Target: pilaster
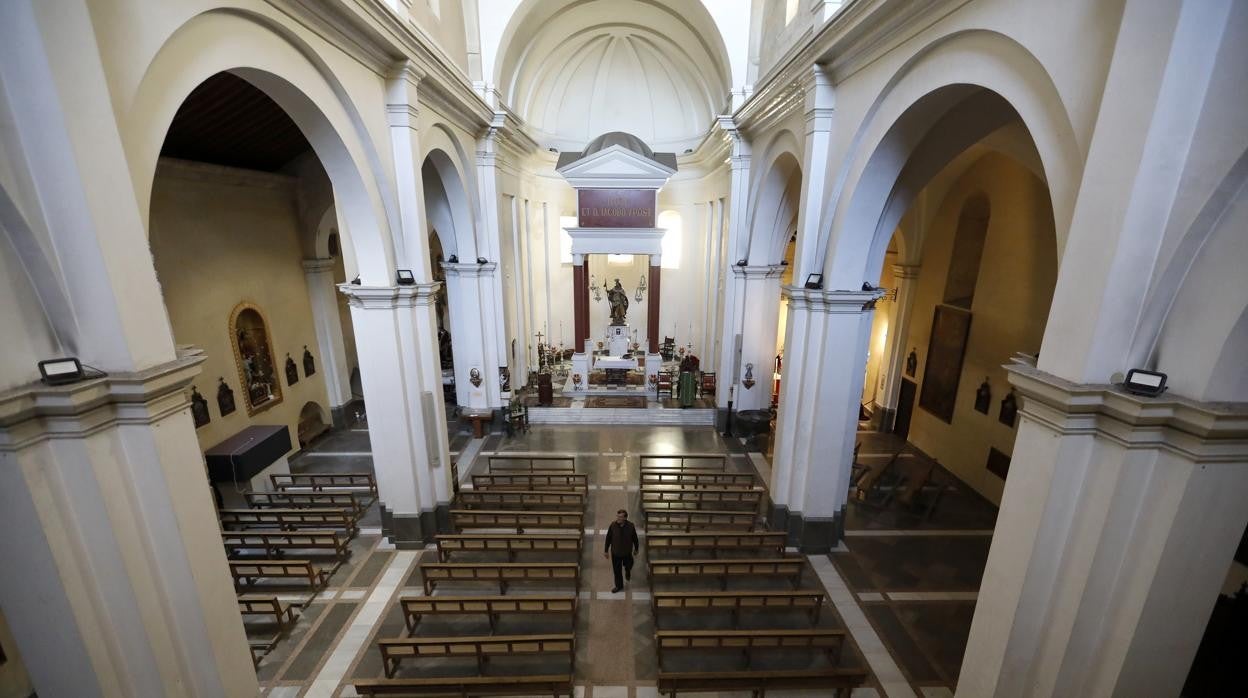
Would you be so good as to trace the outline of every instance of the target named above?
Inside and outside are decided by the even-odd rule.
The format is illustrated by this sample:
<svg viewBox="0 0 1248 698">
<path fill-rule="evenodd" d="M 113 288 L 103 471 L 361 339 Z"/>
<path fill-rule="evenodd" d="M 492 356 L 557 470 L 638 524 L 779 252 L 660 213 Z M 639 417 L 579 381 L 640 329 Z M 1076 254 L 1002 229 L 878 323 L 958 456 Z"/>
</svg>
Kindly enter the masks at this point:
<svg viewBox="0 0 1248 698">
<path fill-rule="evenodd" d="M 738 386 L 735 396 L 737 410 L 766 409 L 770 404 L 772 371 L 777 349 L 777 336 L 780 306 L 782 299 L 780 278 L 786 266 L 778 265 L 732 266 L 731 273 L 741 293 L 740 301 L 743 311 L 742 352 L 741 361 L 737 374 L 730 379 Z M 750 374 L 751 387 L 747 387 L 745 381 L 747 370 Z"/>
<path fill-rule="evenodd" d="M 730 167 L 730 192 L 728 205 L 727 250 L 726 264 L 735 268 L 739 261 L 746 259 L 749 236 L 748 225 L 748 206 L 751 152 L 750 142 L 737 128 L 730 117 L 719 117 L 718 124 L 731 144 Z M 730 275 L 725 278 L 721 351 L 718 374 L 726 378 L 716 392 L 718 407 L 725 410 L 730 396 L 740 390 L 734 379 L 742 365 L 737 365 L 736 337 L 744 333 L 744 276 Z"/>
<path fill-rule="evenodd" d="M 1205 404 L 1174 397 L 1147 398 L 1128 394 L 1116 386 L 1072 383 L 1023 363 L 1008 367 L 1010 380 L 1022 397 L 1018 435 L 959 682 L 959 695 L 1111 696 L 1178 695 L 1248 517 L 1248 404 Z"/>
<path fill-rule="evenodd" d="M 879 425 L 880 431 L 891 431 L 896 413 L 905 360 L 908 355 L 906 343 L 909 335 L 909 329 L 915 296 L 915 288 L 920 270 L 919 265 L 895 264 L 892 268 L 894 278 L 897 285 L 896 301 L 892 304 L 888 330 L 887 365 L 885 369 L 885 380 L 883 394 L 883 413 Z"/>
<path fill-rule="evenodd" d="M 350 300 L 366 403 L 374 463 L 383 513 L 383 532 L 400 548 L 422 547 L 437 531 L 430 527 L 437 504 L 451 501 L 449 458 L 441 393 L 441 370 L 434 349 L 436 326 L 432 308 L 439 283 L 422 283 L 411 286 L 377 287 L 343 284 L 338 287 Z"/>
<path fill-rule="evenodd" d="M 863 365 L 874 306 L 882 292 L 828 291 L 785 286 L 784 292 L 789 301 L 788 331 L 785 346 L 785 372 L 777 418 L 777 435 L 771 487 L 774 508 L 772 519 L 788 527 L 791 541 L 807 553 L 826 552 L 838 543 L 843 530 L 843 511 L 848 492 L 850 468 L 857 427 L 858 408 L 864 379 Z"/>
<path fill-rule="evenodd" d="M 815 63 L 802 75 L 800 85 L 804 98 L 805 139 L 801 169 L 802 175 L 797 241 L 794 264 L 795 268 L 794 279 L 803 280 L 810 274 L 822 272 L 823 257 L 818 249 L 823 210 L 831 176 L 829 158 L 835 121 L 835 90 L 828 70 Z"/>
<path fill-rule="evenodd" d="M 411 269 L 417 281 L 431 281 L 427 247 L 425 213 L 421 172 L 422 156 L 419 135 L 419 84 L 426 74 L 411 61 L 403 60 L 393 65 L 386 81 L 386 115 L 394 164 L 395 178 L 401 232 L 394 240 L 397 267 Z"/>
<path fill-rule="evenodd" d="M 459 406 L 475 409 L 493 409 L 502 406 L 499 384 L 497 353 L 494 349 L 495 315 L 488 310 L 493 305 L 498 305 L 490 295 L 497 289 L 497 263 L 490 262 L 486 264 L 468 263 L 443 263 L 452 309 L 452 345 L 454 350 L 457 399 Z M 472 369 L 479 371 L 480 385 L 474 385 L 472 381 Z"/>
<path fill-rule="evenodd" d="M 340 413 L 340 408 L 351 400 L 350 369 L 347 363 L 337 297 L 337 290 L 333 277 L 335 260 L 331 258 L 315 258 L 302 261 L 310 300 L 319 353 L 317 365 L 324 377 L 330 401 L 330 409 L 336 414 Z"/>
</svg>

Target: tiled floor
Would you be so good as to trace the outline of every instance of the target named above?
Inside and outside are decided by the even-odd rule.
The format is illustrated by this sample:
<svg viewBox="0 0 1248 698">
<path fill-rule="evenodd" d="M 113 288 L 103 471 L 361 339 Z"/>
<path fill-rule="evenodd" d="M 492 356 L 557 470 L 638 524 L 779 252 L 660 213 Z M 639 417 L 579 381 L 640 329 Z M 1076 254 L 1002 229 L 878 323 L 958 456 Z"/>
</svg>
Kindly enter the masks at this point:
<svg viewBox="0 0 1248 698">
<path fill-rule="evenodd" d="M 996 511 L 971 492 L 950 491 L 929 521 L 896 505 L 881 512 L 851 503 L 847 512 L 847 536 L 837 553 L 813 558 L 801 585 L 824 588 L 830 600 L 823 624 L 847 628 L 851 635 L 842 663 L 865 665 L 872 671 L 869 686 L 854 691 L 855 698 L 910 696 L 929 698 L 952 696 Z M 766 478 L 771 466 L 760 454 L 746 454 L 738 439 L 723 440 L 712 428 L 646 427 L 535 427 L 526 434 L 508 437 L 495 434 L 474 443 L 464 432 L 451 432 L 451 450 L 470 454 L 545 452 L 577 455 L 577 469 L 591 476 L 583 555 L 576 673 L 577 695 L 589 698 L 643 698 L 656 695 L 657 663 L 653 648 L 654 621 L 644 560 L 640 558 L 626 592 L 612 595 L 610 563 L 602 557 L 603 535 L 617 508 L 638 510 L 639 453 L 717 452 L 730 454 L 731 470 L 757 469 Z M 380 522 L 374 505 L 352 547 L 352 559 L 333 574 L 329 588 L 305 609 L 290 635 L 261 663 L 258 671 L 266 696 L 354 696 L 351 679 L 383 675 L 375 640 L 404 634 L 397 597 L 423 594 L 418 564 L 430 551 L 396 551 L 378 536 Z M 292 462 L 292 470 L 337 471 L 372 470 L 367 430 L 356 428 L 329 434 Z M 421 634 L 481 633 L 484 620 L 433 618 L 422 621 Z M 709 655 L 681 657 L 671 668 L 709 670 L 730 668 Z M 724 619 L 664 617 L 665 627 L 721 627 Z M 864 434 L 863 453 L 892 453 L 899 445 L 875 434 Z M 420 663 L 421 672 L 473 673 L 469 663 Z M 547 628 L 541 620 L 528 620 L 515 632 L 539 632 Z M 406 663 L 398 675 L 416 675 L 416 663 Z M 768 692 L 777 696 L 822 695 L 817 692 Z M 542 592 L 550 589 L 517 587 L 511 593 Z M 763 658 L 780 667 L 792 657 Z M 784 617 L 767 617 L 767 624 L 785 623 Z M 539 665 L 525 660 L 524 671 L 538 670 Z M 453 593 L 475 593 L 466 585 Z M 495 593 L 482 585 L 478 593 Z"/>
</svg>

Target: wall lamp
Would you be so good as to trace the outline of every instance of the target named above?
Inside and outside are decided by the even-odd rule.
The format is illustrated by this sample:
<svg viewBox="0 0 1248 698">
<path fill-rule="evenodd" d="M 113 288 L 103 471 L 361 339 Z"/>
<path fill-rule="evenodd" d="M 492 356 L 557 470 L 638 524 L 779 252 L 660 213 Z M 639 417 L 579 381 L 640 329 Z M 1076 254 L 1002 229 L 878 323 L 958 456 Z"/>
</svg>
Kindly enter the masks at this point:
<svg viewBox="0 0 1248 698">
<path fill-rule="evenodd" d="M 398 285 L 414 285 L 415 281 L 414 276 L 411 270 L 403 269 L 398 269 L 396 272 L 396 281 Z"/>
<path fill-rule="evenodd" d="M 48 385 L 62 385 L 76 382 L 86 377 L 79 360 L 73 357 L 38 361 L 38 368 L 41 374 L 41 381 Z"/>
<path fill-rule="evenodd" d="M 744 258 L 742 258 L 736 262 L 736 266 L 740 267 L 744 267 L 748 265 L 748 259 Z"/>
<path fill-rule="evenodd" d="M 804 285 L 805 289 L 811 289 L 818 290 L 823 288 L 823 275 L 820 273 L 813 273 L 808 275 Z"/>
<path fill-rule="evenodd" d="M 459 263 L 459 261 L 457 255 L 452 255 L 445 261 L 449 264 L 455 264 Z"/>
<path fill-rule="evenodd" d="M 488 263 L 487 259 L 483 257 L 478 257 L 476 261 L 479 265 L 483 265 Z"/>
</svg>

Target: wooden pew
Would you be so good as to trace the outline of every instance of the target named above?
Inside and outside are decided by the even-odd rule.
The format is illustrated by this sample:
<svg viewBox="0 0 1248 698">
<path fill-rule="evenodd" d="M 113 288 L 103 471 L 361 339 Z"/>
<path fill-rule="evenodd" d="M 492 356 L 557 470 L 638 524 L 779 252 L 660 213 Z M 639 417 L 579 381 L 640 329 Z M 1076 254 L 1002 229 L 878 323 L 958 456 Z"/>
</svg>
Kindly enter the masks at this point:
<svg viewBox="0 0 1248 698">
<path fill-rule="evenodd" d="M 311 529 L 343 529 L 351 538 L 358 533 L 357 522 L 350 513 L 342 509 L 223 509 L 218 512 L 223 530 L 232 530 L 258 528 L 274 528 L 284 530 Z"/>
<path fill-rule="evenodd" d="M 243 494 L 250 508 L 276 508 L 295 509 L 318 508 L 339 508 L 349 511 L 357 522 L 364 515 L 369 505 L 368 496 L 353 492 L 275 491 L 271 492 L 250 492 Z"/>
<path fill-rule="evenodd" d="M 647 489 L 641 491 L 641 505 L 644 510 L 675 509 L 712 509 L 717 510 L 738 509 L 757 510 L 761 502 L 764 492 L 760 489 L 741 490 L 736 489 Z"/>
<path fill-rule="evenodd" d="M 574 552 L 578 561 L 582 547 L 582 534 L 443 534 L 436 537 L 439 560 L 443 562 L 449 561 L 451 552 L 507 552 L 509 561 L 515 562 L 517 552 Z"/>
<path fill-rule="evenodd" d="M 570 672 L 574 670 L 575 654 L 575 642 L 573 633 L 556 634 L 447 637 L 418 637 L 385 639 L 379 640 L 377 644 L 382 656 L 385 673 L 388 678 L 393 677 L 401 660 L 409 658 L 437 658 L 472 657 L 476 659 L 478 674 L 482 669 L 484 660 L 494 657 L 545 654 L 562 654 L 568 658 Z"/>
<path fill-rule="evenodd" d="M 221 535 L 225 547 L 230 555 L 242 550 L 261 550 L 271 557 L 276 557 L 289 550 L 308 550 L 315 549 L 332 551 L 340 560 L 349 557 L 351 551 L 348 545 L 348 540 L 337 531 L 329 530 L 300 530 L 296 531 L 261 530 L 223 531 Z"/>
<path fill-rule="evenodd" d="M 463 698 L 548 695 L 554 698 L 573 697 L 572 674 L 564 675 L 498 676 L 451 677 L 439 678 L 406 678 L 354 679 L 355 691 L 363 696 L 385 695 L 454 697 Z"/>
<path fill-rule="evenodd" d="M 812 625 L 817 625 L 821 613 L 824 596 L 822 590 L 789 591 L 732 591 L 710 592 L 654 592 L 651 596 L 651 606 L 657 622 L 661 610 L 701 611 L 716 612 L 728 611 L 731 615 L 734 628 L 738 625 L 741 610 L 758 610 L 795 609 L 806 610 Z"/>
<path fill-rule="evenodd" d="M 460 490 L 455 503 L 458 508 L 479 508 L 500 510 L 507 509 L 544 509 L 548 510 L 565 509 L 584 510 L 586 502 L 586 493 L 567 491 L 563 492 L 535 490 L 474 490 Z"/>
<path fill-rule="evenodd" d="M 640 465 L 642 469 L 658 469 L 679 470 L 694 469 L 724 471 L 727 466 L 727 456 L 723 454 L 711 453 L 691 453 L 689 454 L 646 454 L 640 455 Z"/>
<path fill-rule="evenodd" d="M 377 483 L 374 474 L 365 472 L 351 473 L 276 473 L 269 476 L 275 490 L 286 491 L 308 490 L 315 491 L 327 491 L 342 490 L 365 491 L 375 499 L 378 495 Z"/>
<path fill-rule="evenodd" d="M 658 677 L 658 693 L 673 698 L 681 693 L 696 692 L 750 691 L 755 698 L 765 698 L 766 690 L 828 689 L 833 692 L 826 694 L 842 698 L 848 698 L 854 688 L 865 685 L 868 673 L 862 668 L 835 668 L 804 670 L 741 671 L 715 672 L 659 672 Z"/>
<path fill-rule="evenodd" d="M 313 595 L 325 586 L 330 573 L 316 566 L 309 560 L 262 560 L 250 561 L 230 560 L 228 562 L 233 579 L 237 588 L 254 587 L 256 582 L 261 579 L 294 580 L 307 582 Z"/>
<path fill-rule="evenodd" d="M 687 532 L 697 529 L 754 530 L 758 523 L 756 513 L 751 511 L 728 511 L 648 509 L 642 508 L 648 529 L 667 528 L 679 529 Z"/>
<path fill-rule="evenodd" d="M 280 634 L 285 632 L 291 624 L 295 621 L 294 606 L 289 604 L 283 605 L 278 598 L 271 596 L 253 595 L 247 594 L 238 597 L 238 604 L 241 616 L 260 616 L 272 618 L 277 626 Z"/>
<path fill-rule="evenodd" d="M 426 615 L 455 615 L 484 614 L 490 623 L 491 633 L 497 632 L 497 619 L 502 615 L 536 614 L 547 615 L 568 615 L 571 630 L 576 629 L 577 600 L 576 596 L 547 596 L 523 595 L 518 596 L 446 596 L 406 597 L 399 599 L 409 636 L 413 635 L 422 617 Z"/>
<path fill-rule="evenodd" d="M 645 543 L 650 557 L 661 557 L 665 554 L 674 551 L 710 551 L 717 556 L 721 550 L 738 550 L 761 549 L 774 551 L 777 557 L 784 557 L 788 533 L 783 531 L 771 532 L 703 531 L 686 533 L 676 532 L 654 531 L 647 534 Z"/>
<path fill-rule="evenodd" d="M 789 579 L 794 589 L 798 588 L 805 563 L 804 557 L 795 556 L 786 558 L 741 559 L 735 560 L 648 560 L 651 586 L 656 579 L 663 578 L 692 578 L 719 577 L 722 589 L 726 589 L 728 577 L 753 576 L 783 577 Z"/>
<path fill-rule="evenodd" d="M 846 634 L 843 630 L 823 629 L 764 629 L 730 630 L 712 630 L 658 630 L 655 634 L 660 670 L 664 669 L 664 657 L 666 652 L 683 650 L 740 652 L 744 654 L 746 667 L 750 665 L 753 651 L 763 649 L 782 649 L 788 651 L 799 649 L 820 650 L 824 651 L 830 664 L 837 664 Z"/>
<path fill-rule="evenodd" d="M 541 581 L 570 582 L 574 590 L 579 589 L 579 563 L 574 562 L 560 563 L 431 563 L 420 563 L 426 595 L 432 595 L 438 582 L 481 581 L 495 582 L 499 584 L 500 594 L 505 595 L 510 584 L 519 581 Z"/>
<path fill-rule="evenodd" d="M 760 484 L 759 479 L 752 473 L 729 473 L 711 470 L 643 469 L 640 474 L 640 486 L 642 491 L 649 489 L 660 489 L 667 486 L 674 486 L 688 489 L 702 487 L 724 489 L 752 489 Z"/>
<path fill-rule="evenodd" d="M 487 462 L 487 472 L 491 474 L 503 474 L 521 472 L 575 472 L 576 460 L 574 456 L 544 455 L 499 455 L 489 456 Z"/>
<path fill-rule="evenodd" d="M 473 475 L 472 480 L 474 490 L 528 490 L 569 491 L 588 492 L 588 475 L 562 472 L 528 472 L 529 473 Z"/>
<path fill-rule="evenodd" d="M 548 529 L 570 529 L 581 531 L 584 527 L 584 510 L 572 511 L 491 510 L 465 509 L 451 509 L 450 514 L 453 528 L 457 531 L 476 528 L 501 528 L 514 529 L 519 533 L 523 533 L 525 528 Z"/>
</svg>

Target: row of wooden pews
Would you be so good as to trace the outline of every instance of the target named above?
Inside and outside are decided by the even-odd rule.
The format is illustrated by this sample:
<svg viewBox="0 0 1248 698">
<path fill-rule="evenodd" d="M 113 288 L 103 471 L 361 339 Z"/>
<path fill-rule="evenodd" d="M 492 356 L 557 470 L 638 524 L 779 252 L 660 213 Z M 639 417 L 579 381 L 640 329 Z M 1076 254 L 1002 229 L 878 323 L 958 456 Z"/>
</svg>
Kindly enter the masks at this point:
<svg viewBox="0 0 1248 698">
<path fill-rule="evenodd" d="M 296 620 L 295 609 L 305 607 L 326 585 L 330 577 L 350 556 L 349 542 L 359 531 L 359 521 L 377 496 L 377 485 L 373 473 L 298 473 L 271 475 L 272 491 L 245 493 L 247 509 L 223 509 L 218 512 L 222 538 L 237 593 L 240 612 L 246 617 L 261 617 L 272 621 L 273 632 L 258 636 L 248 632 L 254 662 L 258 663 L 290 630 Z M 272 593 L 277 589 L 285 590 L 293 587 L 307 589 L 307 600 L 295 603 L 284 602 Z"/>
<path fill-rule="evenodd" d="M 655 644 L 659 661 L 658 693 L 673 697 L 682 693 L 744 689 L 763 696 L 768 689 L 821 689 L 844 695 L 867 680 L 864 669 L 839 665 L 845 631 L 821 625 L 824 596 L 822 588 L 803 588 L 805 557 L 785 555 L 786 532 L 763 531 L 758 518 L 765 499 L 765 490 L 754 473 L 727 472 L 727 457 L 717 454 L 690 454 L 682 456 L 642 456 L 640 488 L 642 507 L 647 523 L 646 545 L 652 609 L 655 620 Z M 740 657 L 741 665 L 716 671 L 692 670 L 671 666 L 679 660 L 686 662 L 691 651 L 707 657 L 726 654 Z M 762 654 L 773 661 L 803 652 L 810 657 L 805 668 L 760 669 L 756 663 Z M 726 616 L 730 626 L 706 630 L 707 624 L 722 624 Z M 803 617 L 806 627 L 793 627 L 795 619 Z M 777 616 L 790 621 L 783 627 L 777 627 Z"/>
<path fill-rule="evenodd" d="M 458 493 L 450 513 L 454 533 L 436 536 L 437 558 L 419 563 L 426 596 L 400 598 L 406 635 L 377 641 L 386 677 L 355 680 L 355 689 L 360 695 L 572 696 L 583 529 L 588 492 L 588 476 L 576 473 L 575 458 L 555 456 L 489 456 L 487 474 L 473 476 L 473 486 Z M 450 658 L 475 661 L 476 675 L 466 677 L 396 676 L 404 665 Z M 553 658 L 562 665 L 557 673 L 489 675 L 490 659 L 533 655 L 543 662 Z M 484 620 L 482 632 L 454 636 L 422 634 L 421 623 L 428 616 L 458 616 Z M 513 635 L 507 626 L 519 618 L 535 616 L 556 619 L 557 632 Z M 443 595 L 447 589 L 483 584 L 497 585 L 497 595 Z M 540 594 L 507 595 L 513 584 L 537 584 L 552 588 Z"/>
</svg>

